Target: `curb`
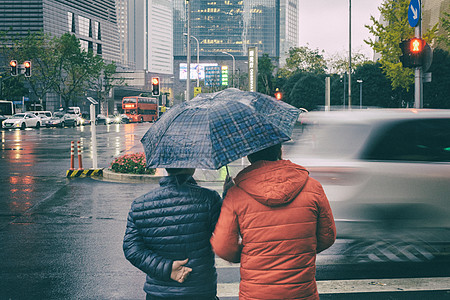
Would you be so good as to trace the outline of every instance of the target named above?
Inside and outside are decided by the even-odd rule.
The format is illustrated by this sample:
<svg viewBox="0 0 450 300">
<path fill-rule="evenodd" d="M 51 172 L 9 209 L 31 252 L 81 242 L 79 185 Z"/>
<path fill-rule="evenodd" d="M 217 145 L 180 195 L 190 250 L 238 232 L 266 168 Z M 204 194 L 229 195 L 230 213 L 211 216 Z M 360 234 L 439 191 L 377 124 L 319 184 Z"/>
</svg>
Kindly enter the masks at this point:
<svg viewBox="0 0 450 300">
<path fill-rule="evenodd" d="M 117 173 L 105 168 L 104 170 L 103 168 L 103 179 L 107 180 L 108 181 L 120 182 L 137 183 L 159 183 L 159 181 L 162 177 L 166 176 L 165 171 L 162 169 L 157 169 L 155 174 L 154 175 L 142 174 L 133 174 L 121 173 Z"/>
</svg>

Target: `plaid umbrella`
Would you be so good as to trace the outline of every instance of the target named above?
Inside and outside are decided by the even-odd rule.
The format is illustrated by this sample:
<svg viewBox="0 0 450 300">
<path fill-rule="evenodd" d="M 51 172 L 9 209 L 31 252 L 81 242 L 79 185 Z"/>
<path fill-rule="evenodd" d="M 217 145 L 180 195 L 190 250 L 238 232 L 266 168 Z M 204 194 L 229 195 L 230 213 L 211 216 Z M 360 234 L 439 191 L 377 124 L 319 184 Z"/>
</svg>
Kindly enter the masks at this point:
<svg viewBox="0 0 450 300">
<path fill-rule="evenodd" d="M 152 168 L 188 168 L 217 169 L 233 161 L 273 145 L 289 140 L 295 123 L 299 114 L 299 110 L 290 105 L 266 95 L 255 92 L 246 92 L 231 88 L 219 92 L 207 94 L 201 94 L 190 101 L 184 102 L 173 107 L 169 110 L 156 122 L 152 125 L 141 140 L 146 155 L 147 167 Z"/>
</svg>

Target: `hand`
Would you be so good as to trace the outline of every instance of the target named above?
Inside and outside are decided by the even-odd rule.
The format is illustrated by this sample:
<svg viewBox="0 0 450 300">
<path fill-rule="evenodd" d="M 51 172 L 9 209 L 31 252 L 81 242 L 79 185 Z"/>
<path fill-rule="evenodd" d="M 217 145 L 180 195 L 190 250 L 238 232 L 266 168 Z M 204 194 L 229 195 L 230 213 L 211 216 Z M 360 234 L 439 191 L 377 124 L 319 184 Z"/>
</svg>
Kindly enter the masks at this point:
<svg viewBox="0 0 450 300">
<path fill-rule="evenodd" d="M 223 193 L 226 194 L 227 190 L 233 186 L 234 186 L 234 182 L 232 177 L 228 175 L 227 175 L 225 179 L 225 181 L 223 187 Z"/>
<path fill-rule="evenodd" d="M 186 259 L 182 261 L 174 261 L 172 265 L 171 279 L 180 283 L 184 282 L 186 278 L 192 270 L 191 268 L 183 266 L 188 262 L 188 259 Z"/>
</svg>

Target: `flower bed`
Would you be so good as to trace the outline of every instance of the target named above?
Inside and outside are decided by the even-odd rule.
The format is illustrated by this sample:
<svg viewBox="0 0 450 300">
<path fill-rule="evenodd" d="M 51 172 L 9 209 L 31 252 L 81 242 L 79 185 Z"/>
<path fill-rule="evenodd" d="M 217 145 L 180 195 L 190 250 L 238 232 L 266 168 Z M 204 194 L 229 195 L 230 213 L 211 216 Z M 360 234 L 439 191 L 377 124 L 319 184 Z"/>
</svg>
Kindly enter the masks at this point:
<svg viewBox="0 0 450 300">
<path fill-rule="evenodd" d="M 146 169 L 146 162 L 144 153 L 135 153 L 133 154 L 126 154 L 114 159 L 110 167 L 111 170 L 117 173 L 140 174 L 151 174 L 151 175 L 155 174 L 156 169 Z"/>
</svg>

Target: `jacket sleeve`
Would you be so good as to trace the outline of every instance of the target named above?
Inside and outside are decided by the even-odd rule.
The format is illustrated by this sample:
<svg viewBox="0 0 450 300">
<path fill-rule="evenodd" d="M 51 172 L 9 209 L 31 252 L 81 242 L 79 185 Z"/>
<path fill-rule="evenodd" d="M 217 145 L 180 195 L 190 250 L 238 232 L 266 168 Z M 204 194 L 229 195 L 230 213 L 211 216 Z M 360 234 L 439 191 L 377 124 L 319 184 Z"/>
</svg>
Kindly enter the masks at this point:
<svg viewBox="0 0 450 300">
<path fill-rule="evenodd" d="M 215 253 L 220 257 L 230 262 L 236 263 L 240 262 L 240 258 L 242 246 L 239 242 L 239 228 L 238 219 L 233 207 L 233 201 L 232 199 L 235 194 L 230 191 L 223 201 L 218 221 L 211 239 L 211 244 Z"/>
<path fill-rule="evenodd" d="M 336 236 L 336 229 L 334 219 L 330 205 L 325 193 L 321 186 L 318 206 L 319 210 L 319 216 L 317 224 L 317 253 L 321 252 L 330 247 L 335 242 Z"/>
<path fill-rule="evenodd" d="M 136 267 L 154 279 L 167 281 L 171 280 L 170 275 L 171 275 L 173 260 L 165 258 L 155 253 L 146 247 L 144 241 L 137 228 L 130 214 L 129 213 L 127 221 L 127 226 L 123 242 L 123 250 L 126 258 Z"/>
<path fill-rule="evenodd" d="M 218 220 L 221 208 L 222 203 L 222 199 L 217 192 L 215 192 L 213 200 L 211 203 L 210 212 L 210 219 L 211 231 L 210 230 L 211 234 L 214 230 Z"/>
</svg>

